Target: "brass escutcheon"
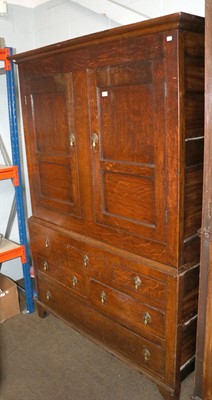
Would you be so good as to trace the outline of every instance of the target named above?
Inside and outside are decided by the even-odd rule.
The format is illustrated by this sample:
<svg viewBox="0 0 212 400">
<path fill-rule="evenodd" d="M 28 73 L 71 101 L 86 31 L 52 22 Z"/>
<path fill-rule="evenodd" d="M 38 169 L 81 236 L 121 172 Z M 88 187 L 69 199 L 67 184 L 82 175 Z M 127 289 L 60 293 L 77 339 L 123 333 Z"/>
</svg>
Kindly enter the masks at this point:
<svg viewBox="0 0 212 400">
<path fill-rule="evenodd" d="M 99 139 L 98 135 L 95 133 L 93 133 L 91 137 L 91 143 L 92 149 L 96 149 Z"/>
<path fill-rule="evenodd" d="M 49 241 L 48 237 L 45 241 L 45 247 L 48 248 L 49 248 Z"/>
<path fill-rule="evenodd" d="M 72 133 L 69 135 L 69 139 L 70 147 L 74 147 L 76 143 L 76 138 L 74 133 Z"/>
</svg>

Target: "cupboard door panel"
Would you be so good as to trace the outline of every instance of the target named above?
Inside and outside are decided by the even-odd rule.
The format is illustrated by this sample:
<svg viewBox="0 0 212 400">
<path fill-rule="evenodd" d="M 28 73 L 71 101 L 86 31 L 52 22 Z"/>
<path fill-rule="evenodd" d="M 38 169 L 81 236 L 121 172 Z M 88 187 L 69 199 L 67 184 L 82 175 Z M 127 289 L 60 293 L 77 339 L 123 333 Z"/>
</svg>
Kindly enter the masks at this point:
<svg viewBox="0 0 212 400">
<path fill-rule="evenodd" d="M 123 218 L 127 218 L 131 222 L 154 224 L 154 184 L 153 180 L 145 177 L 139 177 L 128 174 L 120 174 L 105 172 L 102 176 L 102 185 L 104 189 L 104 201 L 105 199 L 104 215 L 108 215 L 108 219 L 114 217 L 120 219 L 120 225 Z"/>
<path fill-rule="evenodd" d="M 140 236 L 166 243 L 167 227 L 166 195 L 167 191 L 166 174 L 166 129 L 164 117 L 165 113 L 165 83 L 163 58 L 150 59 L 117 65 L 110 65 L 87 71 L 90 103 L 90 123 L 93 172 L 93 183 L 95 203 L 95 223 L 133 233 Z M 97 140 L 93 142 L 95 132 Z"/>
<path fill-rule="evenodd" d="M 36 188 L 33 192 L 34 207 L 44 207 L 64 213 L 69 213 L 75 216 L 81 216 L 80 190 L 77 155 L 77 139 L 75 131 L 73 78 L 73 73 L 62 74 L 64 73 L 33 78 L 26 83 L 27 93 L 26 98 L 31 140 L 31 145 L 32 149 L 31 154 L 32 159 L 28 161 L 36 170 L 34 183 Z"/>
<path fill-rule="evenodd" d="M 154 162 L 154 141 L 153 122 L 151 118 L 152 100 L 151 91 L 147 88 L 141 89 L 138 85 L 115 89 L 100 91 L 99 95 L 101 107 L 101 122 L 102 144 L 102 151 L 104 159 L 108 159 L 132 162 L 141 162 L 150 164 Z M 107 93 L 106 97 L 102 97 L 104 93 Z"/>
</svg>

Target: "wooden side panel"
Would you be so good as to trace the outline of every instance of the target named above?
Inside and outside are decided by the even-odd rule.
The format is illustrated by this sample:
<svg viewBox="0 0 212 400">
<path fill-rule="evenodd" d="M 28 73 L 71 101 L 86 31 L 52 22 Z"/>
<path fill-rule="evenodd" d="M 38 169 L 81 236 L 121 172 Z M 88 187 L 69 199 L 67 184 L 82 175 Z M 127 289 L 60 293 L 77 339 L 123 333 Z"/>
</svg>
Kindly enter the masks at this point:
<svg viewBox="0 0 212 400">
<path fill-rule="evenodd" d="M 212 55 L 212 4 L 211 0 L 206 0 L 205 3 L 205 133 L 204 164 L 203 199 L 202 224 L 201 229 L 201 245 L 200 276 L 199 295 L 198 318 L 197 341 L 195 378 L 194 393 L 194 399 L 197 396 L 206 400 L 212 399 L 212 382 L 211 378 L 212 374 L 212 355 L 211 328 L 212 314 L 211 301 L 212 297 L 211 286 L 211 273 L 212 269 L 211 262 L 210 244 L 212 229 L 211 222 L 212 178 L 212 165 L 211 161 L 212 147 L 212 86 L 212 65 L 211 61 Z M 207 317 L 208 310 L 209 312 Z"/>
<path fill-rule="evenodd" d="M 192 360 L 193 357 L 194 359 L 196 347 L 196 341 L 197 321 L 197 317 L 193 319 L 187 324 L 182 325 L 182 334 L 181 339 L 182 337 L 181 355 L 181 359 L 180 361 L 182 369 L 188 361 Z"/>
<path fill-rule="evenodd" d="M 203 386 L 204 400 L 210 400 L 211 397 L 212 399 L 212 385 L 211 381 L 212 371 L 212 337 L 211 333 L 212 329 L 212 243 L 210 240 L 210 264 L 208 278 L 208 286 L 207 299 L 206 320 L 205 343 L 204 357 L 203 376 Z"/>
<path fill-rule="evenodd" d="M 187 239 L 194 235 L 197 235 L 199 229 L 201 225 L 202 201 L 202 196 L 203 174 L 203 170 L 202 166 L 195 166 L 186 170 L 185 179 L 185 208 L 184 212 L 185 216 L 184 231 L 184 238 Z"/>
<path fill-rule="evenodd" d="M 178 374 L 179 358 L 178 344 L 179 340 L 179 281 L 178 277 L 167 276 L 167 290 L 166 294 L 167 298 L 166 317 L 166 336 L 165 359 L 165 371 L 166 381 L 173 387 L 179 387 L 180 383 L 179 372 Z"/>
<path fill-rule="evenodd" d="M 204 135 L 204 35 L 191 32 L 186 32 L 184 35 L 184 83 L 185 90 L 184 95 L 184 114 L 185 136 L 185 181 L 184 204 L 184 263 L 186 262 L 187 254 L 187 245 L 189 241 L 189 251 L 194 252 L 198 258 L 196 246 L 196 237 L 201 226 L 202 198 L 203 172 Z M 200 245 L 199 250 L 200 253 Z"/>
<path fill-rule="evenodd" d="M 197 315 L 198 304 L 199 284 L 199 265 L 198 265 L 185 272 L 183 279 L 182 301 L 181 318 L 182 321 L 185 322 Z"/>
<path fill-rule="evenodd" d="M 199 276 L 199 265 L 194 266 L 194 267 L 184 271 L 181 275 L 180 278 L 179 299 L 180 303 L 179 312 L 179 322 L 180 330 L 179 334 L 180 340 L 180 344 L 179 348 L 180 354 L 180 367 L 181 377 L 185 376 L 187 369 L 193 370 L 194 358 L 195 358 L 196 340 L 197 320 L 198 298 Z"/>
</svg>

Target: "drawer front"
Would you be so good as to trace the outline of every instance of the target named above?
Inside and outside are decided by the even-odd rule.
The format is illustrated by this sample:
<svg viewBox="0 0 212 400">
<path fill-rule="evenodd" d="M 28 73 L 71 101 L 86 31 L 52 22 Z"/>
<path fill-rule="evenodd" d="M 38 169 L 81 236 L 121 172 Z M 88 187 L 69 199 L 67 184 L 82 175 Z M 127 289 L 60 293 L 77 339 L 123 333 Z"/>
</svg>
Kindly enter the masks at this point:
<svg viewBox="0 0 212 400">
<path fill-rule="evenodd" d="M 53 263 L 57 263 L 57 260 L 60 260 L 61 263 L 65 260 L 66 246 L 66 237 L 52 230 L 36 224 L 29 224 L 30 236 L 30 243 L 32 251 L 33 256 L 37 253 L 42 254 L 46 258 Z"/>
<path fill-rule="evenodd" d="M 75 243 L 70 241 L 67 245 L 67 251 L 66 262 L 69 269 L 80 272 L 82 274 L 93 276 L 97 279 L 99 279 L 107 282 L 110 277 L 109 267 L 107 263 L 106 258 L 101 251 L 98 255 L 98 250 L 94 247 L 81 242 Z"/>
<path fill-rule="evenodd" d="M 66 265 L 67 270 L 89 276 L 95 280 L 102 282 L 128 294 L 138 300 L 143 302 L 147 302 L 156 308 L 165 308 L 166 298 L 166 277 L 161 271 L 151 268 L 146 265 L 127 259 L 105 249 L 104 246 L 96 246 L 83 240 L 81 241 L 76 239 L 70 235 L 66 235 L 34 223 L 29 224 L 30 232 L 31 244 L 33 259 L 35 254 L 43 255 L 48 262 L 58 266 L 58 260 L 61 265 Z"/>
<path fill-rule="evenodd" d="M 163 339 L 165 335 L 165 317 L 164 313 L 138 301 L 129 296 L 91 279 L 90 284 L 90 302 L 103 313 L 125 325 L 134 331 L 143 334 L 152 334 Z"/>
<path fill-rule="evenodd" d="M 69 290 L 47 277 L 38 278 L 39 297 L 39 301 L 50 310 L 70 323 L 83 332 L 92 337 L 105 347 L 108 347 L 116 356 L 120 355 L 134 363 L 141 371 L 146 370 L 151 374 L 156 374 L 159 378 L 164 377 L 164 349 L 162 345 L 157 345 L 146 339 L 132 332 L 119 323 L 113 321 L 84 302 L 79 301 L 71 295 Z"/>
<path fill-rule="evenodd" d="M 80 249 L 79 247 L 77 248 L 73 246 L 71 246 L 68 242 L 67 247 L 67 253 L 66 262 L 69 269 L 76 271 L 83 273 L 81 274 L 87 273 L 89 266 L 90 260 L 88 254 Z"/>
<path fill-rule="evenodd" d="M 70 289 L 75 293 L 83 297 L 87 297 L 88 287 L 87 281 L 87 277 L 82 275 L 77 272 L 74 272 L 67 269 L 66 265 L 58 262 L 58 266 L 56 263 L 52 263 L 47 259 L 40 255 L 34 255 L 35 270 L 41 273 L 45 274 L 63 285 L 67 286 Z"/>
<path fill-rule="evenodd" d="M 164 308 L 166 299 L 166 285 L 163 283 L 152 279 L 138 272 L 133 271 L 122 268 L 118 266 L 114 266 L 112 275 L 113 285 L 129 294 L 135 298 L 142 301 L 145 299 L 152 301 L 156 301 L 160 304 L 160 308 Z"/>
<path fill-rule="evenodd" d="M 103 248 L 96 247 L 84 242 L 78 242 L 70 239 L 67 248 L 67 264 L 70 269 L 85 274 L 95 281 L 99 281 L 120 291 L 142 302 L 146 302 L 157 309 L 158 308 L 164 310 L 166 305 L 166 283 L 164 275 L 160 272 L 152 269 L 143 264 L 133 262 L 117 255 L 104 250 Z"/>
</svg>

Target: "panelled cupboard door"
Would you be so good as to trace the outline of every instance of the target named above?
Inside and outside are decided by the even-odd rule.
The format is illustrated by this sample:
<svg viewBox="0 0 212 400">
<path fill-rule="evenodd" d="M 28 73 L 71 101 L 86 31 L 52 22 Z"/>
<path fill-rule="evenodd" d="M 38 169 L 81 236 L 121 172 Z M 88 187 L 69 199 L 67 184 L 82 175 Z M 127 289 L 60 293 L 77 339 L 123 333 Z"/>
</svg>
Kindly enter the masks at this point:
<svg viewBox="0 0 212 400">
<path fill-rule="evenodd" d="M 165 83 L 163 58 L 145 59 L 101 67 L 88 70 L 88 80 L 89 96 L 94 101 L 90 101 L 91 141 L 93 172 L 93 178 L 95 217 L 95 222 L 107 226 L 155 240 L 166 242 L 166 155 L 165 146 L 166 142 L 165 127 Z"/>
<path fill-rule="evenodd" d="M 77 217 L 81 216 L 80 186 L 78 166 L 78 156 L 75 129 L 74 90 L 73 89 L 73 74 L 71 73 L 57 73 L 50 75 L 34 77 L 29 80 L 25 83 L 25 101 L 27 104 L 28 130 L 27 134 L 29 145 L 31 149 L 30 154 L 29 165 L 32 169 L 33 179 L 30 184 L 33 184 L 32 192 L 34 212 L 36 213 L 36 207 L 44 207 L 47 216 L 50 209 L 64 214 L 68 213 Z"/>
<path fill-rule="evenodd" d="M 178 81 L 178 64 L 176 60 L 178 49 L 178 38 L 176 32 L 172 32 L 171 41 L 167 41 L 167 34 L 161 33 L 118 39 L 108 43 L 96 44 L 61 52 L 59 59 L 46 54 L 42 60 L 34 59 L 20 65 L 20 72 L 25 131 L 27 145 L 33 212 L 35 217 L 57 224 L 80 234 L 85 232 L 87 236 L 161 262 L 176 264 L 178 255 L 178 218 L 175 214 L 179 199 L 177 179 L 172 177 L 179 177 L 179 160 L 177 156 L 179 148 Z"/>
</svg>

